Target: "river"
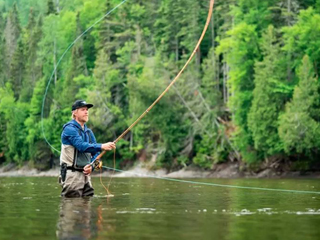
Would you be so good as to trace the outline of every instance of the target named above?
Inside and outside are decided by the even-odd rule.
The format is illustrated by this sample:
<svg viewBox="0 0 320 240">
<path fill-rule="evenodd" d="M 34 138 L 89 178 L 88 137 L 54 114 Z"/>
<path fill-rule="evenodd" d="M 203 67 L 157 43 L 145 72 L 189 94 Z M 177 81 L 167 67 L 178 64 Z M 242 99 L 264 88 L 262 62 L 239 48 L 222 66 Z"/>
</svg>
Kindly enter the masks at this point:
<svg viewBox="0 0 320 240">
<path fill-rule="evenodd" d="M 1 177 L 0 182 L 0 239 L 33 239 L 144 239 L 217 239 L 222 240 L 237 239 L 241 240 L 270 239 L 294 239 L 315 240 L 320 239 L 320 194 L 256 190 L 201 185 L 197 184 L 176 182 L 149 178 L 114 178 L 109 189 L 114 196 L 109 197 L 97 178 L 93 178 L 93 184 L 95 188 L 95 196 L 91 198 L 64 199 L 60 197 L 60 187 L 57 183 L 57 179 L 50 177 Z M 260 188 L 285 189 L 320 192 L 320 181 L 316 179 L 193 179 L 192 181 Z M 110 178 L 102 178 L 103 182 L 107 184 Z"/>
</svg>

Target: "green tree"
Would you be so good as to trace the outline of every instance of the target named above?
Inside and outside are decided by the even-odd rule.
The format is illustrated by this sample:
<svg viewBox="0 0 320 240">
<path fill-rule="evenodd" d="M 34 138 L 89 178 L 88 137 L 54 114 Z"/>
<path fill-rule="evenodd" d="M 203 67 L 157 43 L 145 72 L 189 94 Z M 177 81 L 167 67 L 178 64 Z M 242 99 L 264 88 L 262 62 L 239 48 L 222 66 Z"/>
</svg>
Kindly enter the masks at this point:
<svg viewBox="0 0 320 240">
<path fill-rule="evenodd" d="M 161 1 L 161 3 L 158 12 L 158 18 L 155 23 L 155 34 L 154 39 L 158 50 L 162 52 L 165 57 L 170 57 L 176 61 L 180 60 L 182 56 L 192 51 L 198 37 L 200 33 L 200 28 L 197 23 L 199 19 L 199 4 L 197 1 L 187 0 L 181 0 L 175 1 L 169 0 Z M 185 8 L 186 5 L 189 8 Z"/>
<path fill-rule="evenodd" d="M 42 65 L 38 60 L 37 62 L 38 56 L 37 54 L 38 50 L 38 44 L 41 40 L 42 34 L 41 26 L 42 28 L 42 18 L 40 17 L 37 23 L 35 19 L 34 13 L 31 8 L 30 12 L 29 23 L 23 31 L 23 40 L 24 52 L 25 66 L 25 70 L 23 78 L 22 89 L 21 93 L 20 100 L 24 102 L 30 102 L 32 95 L 33 90 L 37 81 L 41 78 L 42 74 Z"/>
<path fill-rule="evenodd" d="M 51 156 L 51 151 L 52 151 L 43 138 L 42 125 L 43 124 L 45 132 L 49 131 L 48 130 L 48 122 L 45 118 L 43 123 L 41 121 L 41 115 L 43 95 L 45 88 L 45 80 L 47 80 L 43 78 L 36 82 L 30 104 L 30 113 L 24 124 L 27 130 L 27 136 L 26 141 L 28 145 L 29 156 L 31 161 L 33 162 L 35 167 L 44 169 L 49 167 L 49 160 Z"/>
<path fill-rule="evenodd" d="M 56 12 L 55 6 L 53 0 L 48 0 L 47 3 L 47 10 L 46 15 L 55 14 Z"/>
<path fill-rule="evenodd" d="M 5 77 L 6 73 L 5 69 L 6 65 L 5 60 L 5 43 L 4 38 L 3 31 L 0 31 L 0 87 L 4 87 L 5 85 Z M 1 30 L 4 29 L 4 24 L 5 26 L 4 20 L 2 16 L 2 14 L 0 14 L 0 28 Z"/>
<path fill-rule="evenodd" d="M 259 39 L 257 35 L 256 28 L 254 25 L 249 25 L 243 22 L 242 22 L 228 32 L 229 38 L 221 40 L 218 48 L 217 49 L 218 53 L 224 53 L 223 55 L 230 68 L 230 70 L 228 78 L 229 90 L 231 94 L 228 104 L 233 114 L 233 121 L 236 126 L 236 130 L 234 138 L 236 148 L 238 148 L 244 160 L 249 161 L 253 161 L 257 158 L 253 149 L 253 139 L 248 127 L 247 119 L 252 100 L 252 92 L 254 88 L 253 78 L 254 80 L 254 64 L 256 60 L 260 58 L 259 46 L 258 43 Z"/>
<path fill-rule="evenodd" d="M 7 17 L 6 22 L 4 33 L 5 47 L 5 57 L 6 69 L 11 69 L 11 65 L 15 53 L 19 53 L 19 48 L 17 52 L 16 50 L 18 47 L 18 43 L 20 36 L 21 30 L 19 20 L 18 12 L 16 3 L 15 2 L 12 9 L 9 13 Z M 7 72 L 6 77 L 8 79 L 9 79 L 13 76 L 10 75 L 11 71 Z"/>
<path fill-rule="evenodd" d="M 65 79 L 64 79 L 62 91 L 62 92 L 57 93 L 62 97 L 60 102 L 65 105 L 62 106 L 68 106 L 69 108 L 70 103 L 75 101 L 77 93 L 78 93 L 81 86 L 79 86 L 75 83 L 74 78 L 82 74 L 82 75 L 86 76 L 88 75 L 88 71 L 86 63 L 86 56 L 84 55 L 83 46 L 83 40 L 81 37 L 77 42 L 72 48 L 71 53 L 71 63 Z M 76 17 L 76 29 L 75 38 L 80 35 L 82 31 L 79 18 L 79 12 Z"/>
<path fill-rule="evenodd" d="M 303 59 L 300 67 L 298 71 L 299 80 L 299 84 L 295 87 L 292 101 L 287 103 L 285 113 L 280 117 L 279 134 L 280 137 L 283 142 L 285 151 L 289 154 L 294 154 L 296 153 L 308 155 L 310 157 L 320 146 L 320 142 L 318 137 L 320 134 L 319 116 L 320 112 L 319 91 L 319 84 L 314 72 L 312 64 L 309 57 L 306 55 Z"/>
<path fill-rule="evenodd" d="M 29 113 L 28 110 L 28 104 L 16 102 L 14 95 L 14 93 L 11 89 L 10 84 L 6 84 L 6 88 L 0 88 L 0 113 L 4 118 L 6 122 L 5 132 L 6 146 L 1 149 L 4 151 L 5 156 L 8 161 L 14 161 L 21 166 L 24 161 L 28 159 L 28 149 L 26 141 L 27 132 L 25 127 L 24 122 Z"/>
<path fill-rule="evenodd" d="M 309 8 L 301 11 L 296 24 L 290 27 L 283 28 L 285 44 L 284 49 L 288 52 L 292 53 L 292 69 L 296 68 L 300 63 L 300 59 L 302 59 L 304 55 L 308 55 L 310 59 L 314 65 L 314 70 L 316 74 L 319 74 L 320 64 L 320 42 L 314 39 L 319 39 L 320 35 L 320 27 L 318 23 L 320 20 L 320 15 L 313 8 Z"/>
<path fill-rule="evenodd" d="M 25 70 L 25 63 L 23 47 L 23 43 L 21 39 L 18 40 L 17 46 L 13 55 L 9 69 L 9 77 L 10 75 L 9 82 L 11 83 L 15 98 L 19 99 L 22 88 L 23 81 L 23 77 Z"/>
<path fill-rule="evenodd" d="M 269 26 L 266 32 L 263 36 L 261 47 L 262 50 L 263 60 L 255 64 L 255 70 L 254 79 L 255 87 L 253 93 L 253 99 L 248 118 L 248 125 L 253 137 L 255 149 L 263 153 L 264 157 L 272 156 L 281 152 L 282 150 L 282 145 L 278 135 L 278 115 L 282 110 L 286 99 L 291 92 L 290 87 L 286 85 L 286 68 L 283 54 L 280 49 L 279 41 L 276 37 L 276 33 L 273 26 Z"/>
</svg>

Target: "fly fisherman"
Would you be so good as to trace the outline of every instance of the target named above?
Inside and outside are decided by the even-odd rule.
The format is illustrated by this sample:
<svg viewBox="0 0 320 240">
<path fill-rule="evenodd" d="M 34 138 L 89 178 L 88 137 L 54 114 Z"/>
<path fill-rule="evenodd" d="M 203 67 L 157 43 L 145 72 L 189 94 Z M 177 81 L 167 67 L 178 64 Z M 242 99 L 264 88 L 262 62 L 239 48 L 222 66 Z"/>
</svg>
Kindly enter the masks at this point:
<svg viewBox="0 0 320 240">
<path fill-rule="evenodd" d="M 93 132 L 85 124 L 88 120 L 89 113 L 88 109 L 94 106 L 82 100 L 76 100 L 72 106 L 72 117 L 74 119 L 70 121 L 63 126 L 63 130 L 61 135 L 62 145 L 61 147 L 60 164 L 61 169 L 60 174 L 60 183 L 62 187 L 61 196 L 68 197 L 94 196 L 94 190 L 91 183 L 90 174 L 93 170 L 92 163 L 102 150 L 108 151 L 116 148 L 114 141 L 102 144 L 97 143 Z"/>
</svg>

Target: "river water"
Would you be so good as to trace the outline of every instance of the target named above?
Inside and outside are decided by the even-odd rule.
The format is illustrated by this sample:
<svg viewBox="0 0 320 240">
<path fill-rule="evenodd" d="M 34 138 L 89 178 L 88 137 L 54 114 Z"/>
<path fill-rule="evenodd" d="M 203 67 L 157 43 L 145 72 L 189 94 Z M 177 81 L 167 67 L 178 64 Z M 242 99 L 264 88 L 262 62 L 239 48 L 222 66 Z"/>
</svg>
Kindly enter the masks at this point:
<svg viewBox="0 0 320 240">
<path fill-rule="evenodd" d="M 289 239 L 320 240 L 320 194 L 308 194 L 288 192 L 279 192 L 208 186 L 146 178 L 119 178 L 113 179 L 110 189 L 114 197 L 106 197 L 107 193 L 100 183 L 98 178 L 93 178 L 96 196 L 89 198 L 64 199 L 59 196 L 61 190 L 56 178 L 48 177 L 5 177 L 0 179 L 0 239 L 33 239 L 144 239 L 217 239 L 221 240 L 236 239 L 243 240 L 268 239 Z M 309 180 L 301 179 L 235 179 L 231 180 L 221 179 L 192 179 L 195 181 L 251 187 L 316 191 L 320 191 L 320 181 L 316 179 Z M 108 183 L 109 178 L 103 178 L 103 183 Z"/>
</svg>

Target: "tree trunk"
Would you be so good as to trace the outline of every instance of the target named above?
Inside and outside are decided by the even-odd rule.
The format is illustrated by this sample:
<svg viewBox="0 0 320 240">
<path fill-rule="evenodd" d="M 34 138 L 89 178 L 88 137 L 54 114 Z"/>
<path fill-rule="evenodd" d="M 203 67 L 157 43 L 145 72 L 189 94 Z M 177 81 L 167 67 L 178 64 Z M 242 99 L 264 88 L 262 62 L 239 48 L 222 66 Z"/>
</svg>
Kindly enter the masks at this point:
<svg viewBox="0 0 320 240">
<path fill-rule="evenodd" d="M 214 50 L 215 45 L 215 39 L 214 24 L 214 14 L 212 14 L 211 21 L 211 35 L 212 41 L 211 45 L 212 43 L 212 47 Z M 214 51 L 213 52 L 213 57 L 214 55 Z"/>
<path fill-rule="evenodd" d="M 141 50 L 142 38 L 142 33 L 141 29 L 139 25 L 137 25 L 136 28 L 136 38 L 137 52 L 138 58 L 141 54 Z"/>
<path fill-rule="evenodd" d="M 133 145 L 133 131 L 130 131 L 130 149 L 132 149 Z"/>
<path fill-rule="evenodd" d="M 179 42 L 177 36 L 175 39 L 176 44 L 175 42 L 175 44 L 176 50 L 175 48 L 176 56 L 176 62 L 178 62 L 179 58 Z"/>
<path fill-rule="evenodd" d="M 291 82 L 292 74 L 290 66 L 291 60 L 290 62 L 291 56 L 290 50 L 289 52 L 288 50 L 287 57 L 287 76 L 288 82 Z M 291 0 L 287 0 L 287 13 L 288 11 L 287 25 L 289 26 L 291 25 L 290 22 L 291 4 Z"/>
<path fill-rule="evenodd" d="M 56 54 L 57 56 L 56 51 L 56 40 L 54 40 L 54 54 L 53 59 L 54 57 L 53 61 L 54 59 L 54 83 L 56 86 L 57 78 L 57 65 Z"/>
<path fill-rule="evenodd" d="M 291 0 L 287 0 L 287 8 L 288 16 L 287 23 L 289 27 L 290 25 L 290 20 L 291 6 Z"/>
<path fill-rule="evenodd" d="M 225 103 L 227 102 L 227 98 L 226 83 L 227 79 L 226 78 L 227 76 L 226 71 L 226 67 L 227 65 L 225 61 L 223 64 L 223 102 Z"/>
<path fill-rule="evenodd" d="M 59 2 L 61 0 L 56 0 L 56 6 L 58 15 L 60 13 L 60 9 Z"/>
</svg>

